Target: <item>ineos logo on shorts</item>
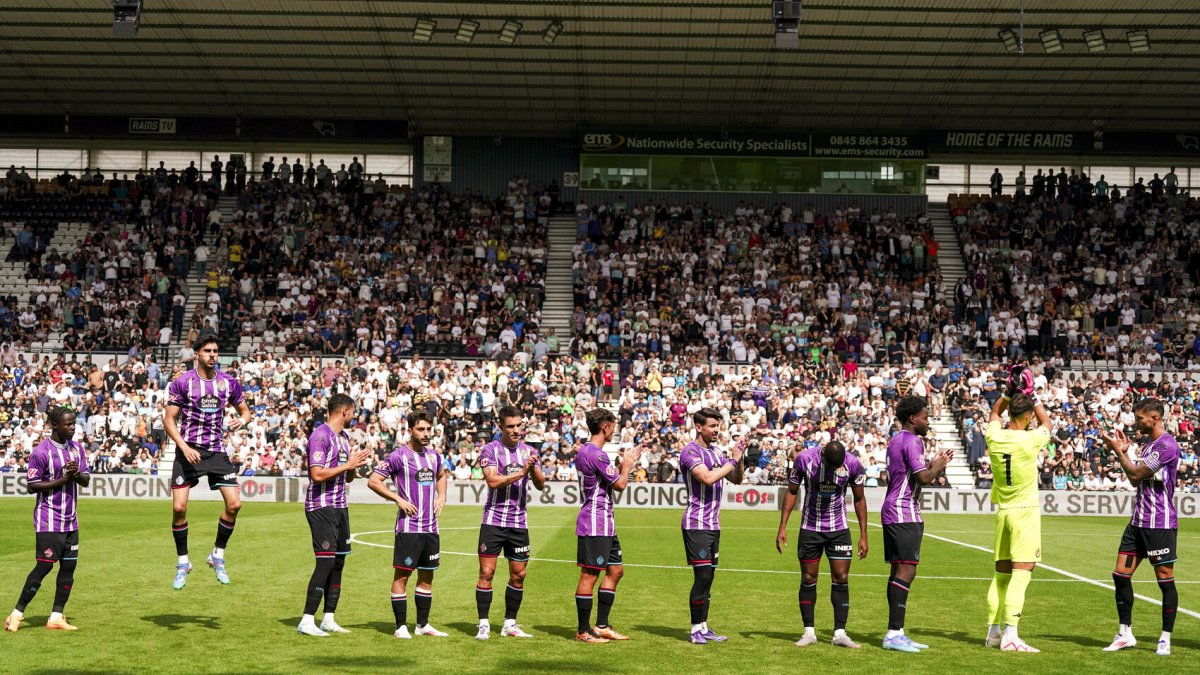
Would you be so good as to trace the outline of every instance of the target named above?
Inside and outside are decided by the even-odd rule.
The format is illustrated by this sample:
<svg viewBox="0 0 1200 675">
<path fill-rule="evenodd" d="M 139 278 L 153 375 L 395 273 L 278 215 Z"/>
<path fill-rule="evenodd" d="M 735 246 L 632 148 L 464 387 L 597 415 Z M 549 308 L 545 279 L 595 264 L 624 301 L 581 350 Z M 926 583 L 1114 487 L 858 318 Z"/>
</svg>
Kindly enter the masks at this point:
<svg viewBox="0 0 1200 675">
<path fill-rule="evenodd" d="M 79 550 L 79 545 L 72 545 L 70 548 L 71 551 L 75 551 Z"/>
<path fill-rule="evenodd" d="M 223 480 L 232 480 L 236 478 L 236 473 L 231 473 L 223 476 Z"/>
<path fill-rule="evenodd" d="M 436 554 L 430 555 L 428 559 L 431 561 L 438 560 L 440 559 L 440 553 Z"/>
<path fill-rule="evenodd" d="M 591 133 L 583 136 L 582 150 L 592 152 L 601 152 L 613 150 L 622 147 L 625 143 L 625 137 L 620 135 L 613 134 Z"/>
<path fill-rule="evenodd" d="M 847 551 L 847 552 L 852 550 L 852 546 L 848 545 L 837 545 L 832 548 L 838 551 Z"/>
<path fill-rule="evenodd" d="M 526 547 L 519 547 L 515 549 L 515 553 L 520 554 L 524 553 L 528 553 L 530 551 L 530 547 L 528 546 L 524 546 Z"/>
</svg>

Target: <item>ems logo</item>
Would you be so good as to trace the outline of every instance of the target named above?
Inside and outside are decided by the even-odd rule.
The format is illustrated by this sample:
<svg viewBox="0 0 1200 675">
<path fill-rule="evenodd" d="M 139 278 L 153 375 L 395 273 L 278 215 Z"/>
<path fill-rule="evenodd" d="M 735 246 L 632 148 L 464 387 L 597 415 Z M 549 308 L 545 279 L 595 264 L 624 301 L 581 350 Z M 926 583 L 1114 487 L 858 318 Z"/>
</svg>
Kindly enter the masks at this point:
<svg viewBox="0 0 1200 675">
<path fill-rule="evenodd" d="M 407 565 L 411 565 L 413 561 L 414 560 L 410 557 L 406 557 L 405 560 L 405 564 Z"/>
<path fill-rule="evenodd" d="M 184 479 L 181 477 L 176 477 L 175 482 L 176 485 L 181 485 L 184 483 Z"/>
<path fill-rule="evenodd" d="M 331 546 L 330 542 L 326 541 L 323 541 L 321 545 L 322 550 L 326 551 L 330 550 Z"/>
<path fill-rule="evenodd" d="M 699 550 L 699 555 L 702 559 L 707 553 L 706 549 L 703 548 Z"/>
<path fill-rule="evenodd" d="M 486 544 L 480 544 L 479 549 L 481 554 L 486 552 L 487 549 Z"/>
<path fill-rule="evenodd" d="M 47 548 L 44 552 L 45 558 L 49 558 L 53 557 L 53 551 L 51 548 Z"/>
<path fill-rule="evenodd" d="M 603 564 L 604 560 L 605 559 L 601 556 L 597 556 L 595 560 L 596 564 L 601 565 Z"/>
</svg>

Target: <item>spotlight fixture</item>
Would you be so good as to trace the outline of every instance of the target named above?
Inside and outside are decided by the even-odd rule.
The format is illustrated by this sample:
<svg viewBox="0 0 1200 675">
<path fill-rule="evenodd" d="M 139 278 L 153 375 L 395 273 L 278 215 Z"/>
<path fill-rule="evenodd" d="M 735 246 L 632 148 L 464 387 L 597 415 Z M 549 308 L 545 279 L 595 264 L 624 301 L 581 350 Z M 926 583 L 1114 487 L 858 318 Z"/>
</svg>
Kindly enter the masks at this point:
<svg viewBox="0 0 1200 675">
<path fill-rule="evenodd" d="M 1126 33 L 1126 38 L 1128 42 L 1131 52 L 1138 53 L 1142 53 L 1150 51 L 1150 38 L 1147 30 L 1141 29 L 1136 30 L 1131 30 Z"/>
<path fill-rule="evenodd" d="M 1048 29 L 1039 33 L 1039 37 L 1046 53 L 1056 53 L 1062 51 L 1063 47 L 1061 35 L 1057 29 Z"/>
<path fill-rule="evenodd" d="M 554 42 L 563 29 L 563 22 L 556 20 L 549 24 L 543 33 L 543 40 L 549 44 Z"/>
<path fill-rule="evenodd" d="M 1014 53 L 1019 50 L 1019 41 L 1015 32 L 1012 29 L 1006 28 L 998 31 L 998 36 L 1007 52 Z"/>
<path fill-rule="evenodd" d="M 462 19 L 456 33 L 456 40 L 460 42 L 467 43 L 471 42 L 480 25 L 479 22 L 467 19 Z"/>
<path fill-rule="evenodd" d="M 507 44 L 515 42 L 523 26 L 520 22 L 513 20 L 506 20 L 500 32 L 499 37 L 500 42 Z"/>
<path fill-rule="evenodd" d="M 1083 37 L 1087 47 L 1090 52 L 1104 52 L 1107 48 L 1107 43 L 1103 31 L 1099 29 L 1095 29 L 1083 32 Z"/>
<path fill-rule="evenodd" d="M 415 41 L 426 42 L 430 41 L 436 28 L 436 21 L 429 19 L 418 19 L 414 27 L 412 36 Z"/>
</svg>

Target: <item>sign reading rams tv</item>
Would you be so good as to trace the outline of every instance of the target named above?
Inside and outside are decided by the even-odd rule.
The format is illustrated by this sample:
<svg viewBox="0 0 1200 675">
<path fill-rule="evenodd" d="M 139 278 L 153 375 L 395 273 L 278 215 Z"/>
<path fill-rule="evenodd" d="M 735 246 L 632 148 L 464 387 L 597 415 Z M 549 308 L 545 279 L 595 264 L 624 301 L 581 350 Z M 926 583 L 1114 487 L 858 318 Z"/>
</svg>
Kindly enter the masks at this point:
<svg viewBox="0 0 1200 675">
<path fill-rule="evenodd" d="M 129 118 L 129 133 L 134 134 L 149 134 L 172 135 L 176 134 L 177 130 L 177 122 L 176 118 L 136 118 Z"/>
<path fill-rule="evenodd" d="M 581 140 L 581 153 L 639 154 L 643 153 L 679 155 L 877 158 L 925 158 L 925 138 L 919 135 L 875 134 L 790 134 L 772 135 L 750 134 L 623 134 L 607 132 L 584 133 Z"/>
</svg>

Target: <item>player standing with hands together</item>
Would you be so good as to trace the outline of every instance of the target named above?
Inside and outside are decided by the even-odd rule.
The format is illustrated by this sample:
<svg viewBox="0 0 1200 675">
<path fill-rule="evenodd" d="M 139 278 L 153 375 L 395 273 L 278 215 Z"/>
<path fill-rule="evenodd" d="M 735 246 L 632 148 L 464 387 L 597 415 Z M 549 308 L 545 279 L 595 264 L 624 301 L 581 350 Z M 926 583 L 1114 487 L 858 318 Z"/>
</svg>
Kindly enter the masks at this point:
<svg viewBox="0 0 1200 675">
<path fill-rule="evenodd" d="M 1168 656 L 1171 652 L 1171 635 L 1179 602 L 1174 579 L 1174 564 L 1177 559 L 1178 514 L 1173 499 L 1180 454 L 1180 448 L 1175 438 L 1164 430 L 1164 405 L 1159 399 L 1147 398 L 1138 402 L 1134 408 L 1137 431 L 1148 439 L 1132 459 L 1128 454 L 1133 445 L 1120 430 L 1103 433 L 1102 438 L 1116 454 L 1122 469 L 1137 488 L 1133 512 L 1122 538 L 1113 575 L 1120 628 L 1113 642 L 1103 651 L 1116 651 L 1137 645 L 1132 630 L 1132 609 L 1134 598 L 1131 577 L 1143 560 L 1148 558 L 1153 567 L 1162 596 L 1162 632 L 1156 650 L 1157 655 Z"/>
<path fill-rule="evenodd" d="M 710 604 L 710 592 L 719 560 L 720 526 L 719 515 L 724 482 L 728 480 L 735 484 L 741 484 L 744 474 L 742 459 L 749 436 L 744 436 L 734 445 L 729 458 L 723 457 L 714 444 L 720 432 L 721 414 L 713 408 L 702 408 L 693 415 L 697 437 L 681 451 L 679 463 L 684 475 L 689 502 L 682 518 L 682 532 L 687 562 L 693 569 L 694 580 L 689 597 L 692 624 L 689 638 L 692 644 L 727 641 L 727 636 L 719 635 L 708 628 L 707 621 Z"/>
</svg>

